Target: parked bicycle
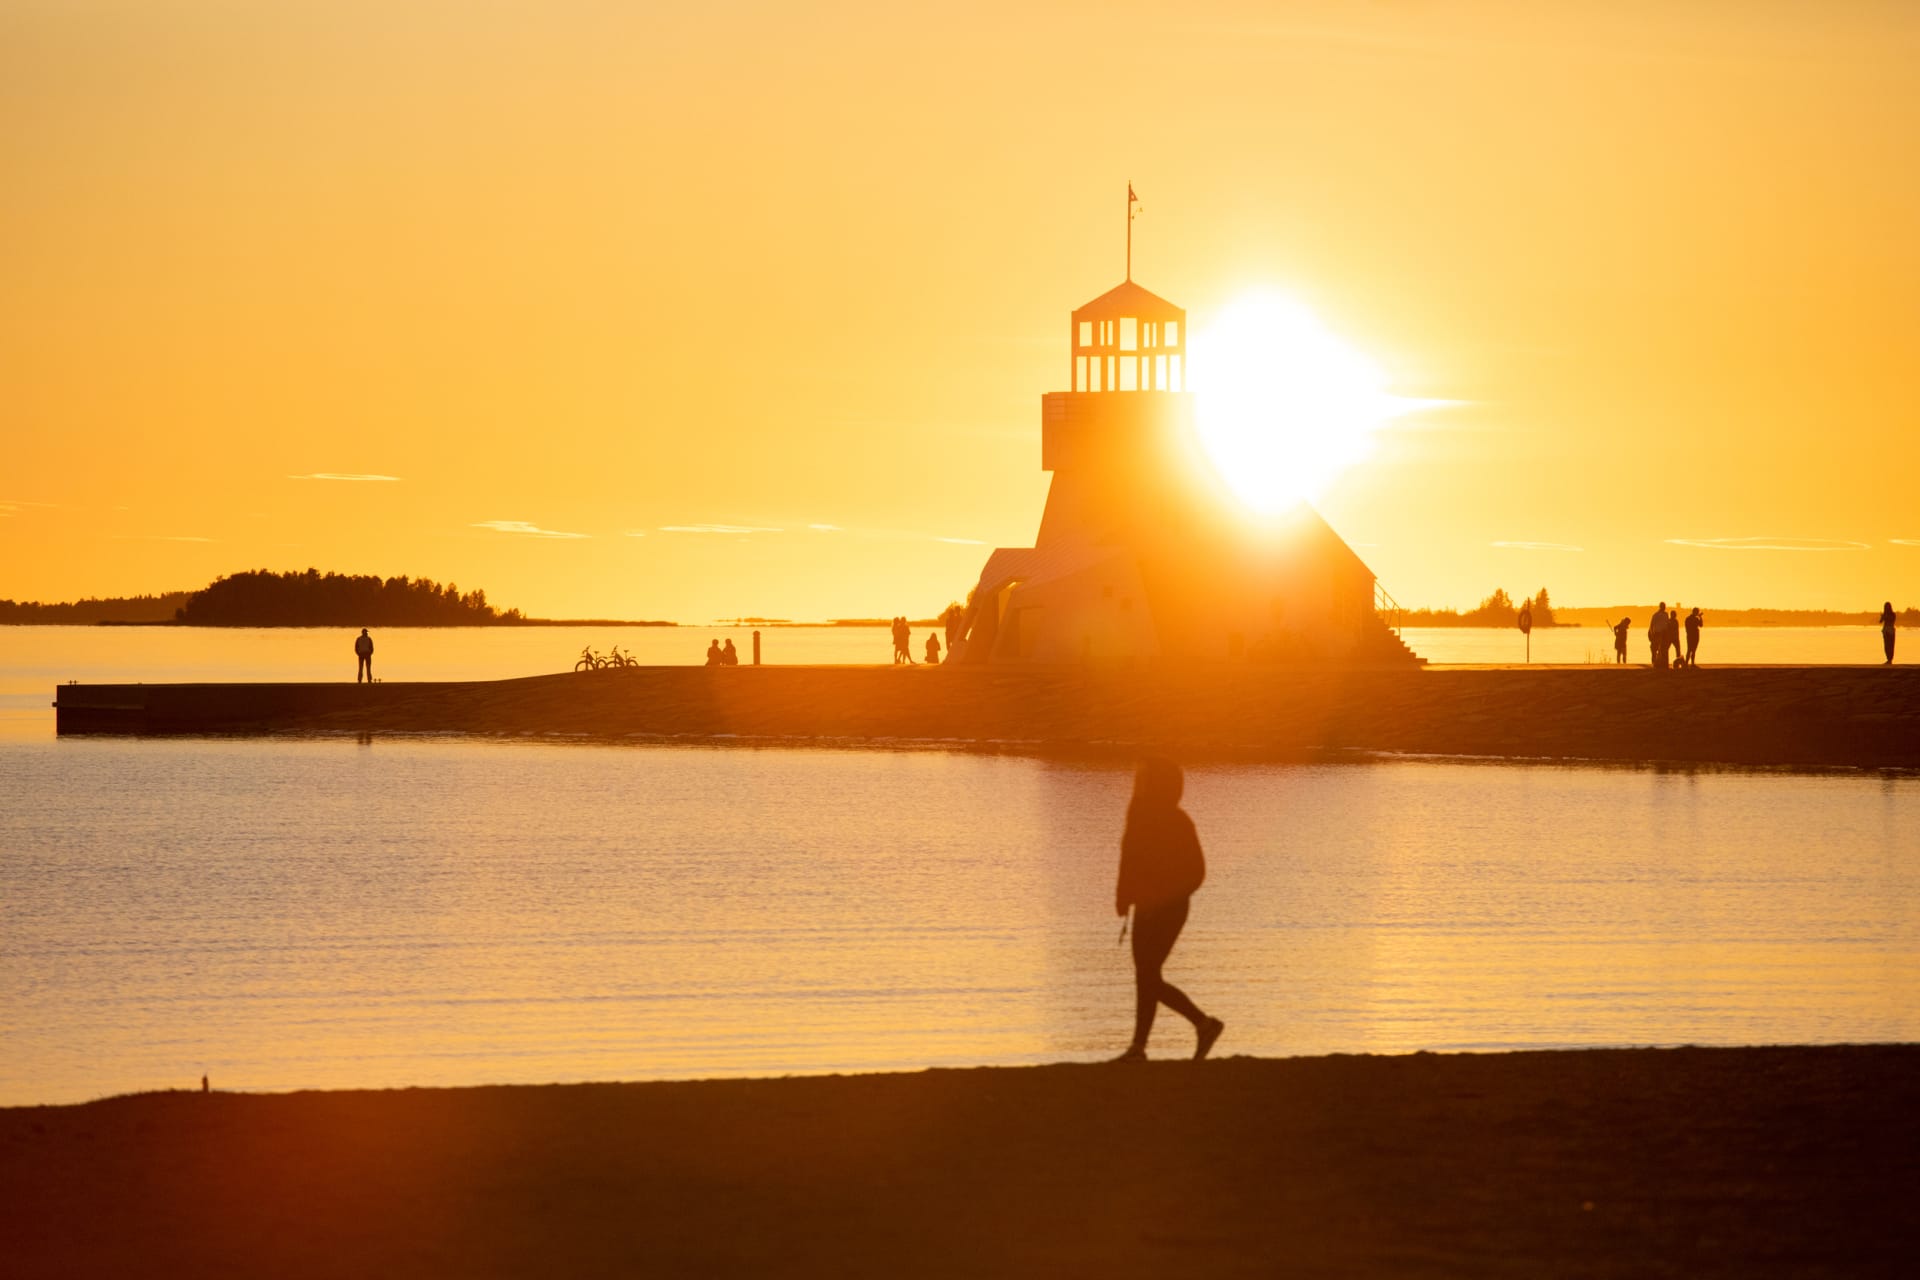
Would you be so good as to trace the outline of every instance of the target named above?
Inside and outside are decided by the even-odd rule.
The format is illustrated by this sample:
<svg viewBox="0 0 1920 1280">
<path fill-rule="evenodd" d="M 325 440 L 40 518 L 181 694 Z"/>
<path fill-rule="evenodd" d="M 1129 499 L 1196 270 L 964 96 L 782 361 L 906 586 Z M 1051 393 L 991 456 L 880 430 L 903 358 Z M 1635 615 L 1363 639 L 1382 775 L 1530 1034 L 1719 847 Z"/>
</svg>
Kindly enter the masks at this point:
<svg viewBox="0 0 1920 1280">
<path fill-rule="evenodd" d="M 573 667 L 575 672 L 581 672 L 611 669 L 636 668 L 641 664 L 630 655 L 622 654 L 617 645 L 612 646 L 608 654 L 604 656 L 595 653 L 590 646 L 583 649 L 580 657 Z"/>
</svg>

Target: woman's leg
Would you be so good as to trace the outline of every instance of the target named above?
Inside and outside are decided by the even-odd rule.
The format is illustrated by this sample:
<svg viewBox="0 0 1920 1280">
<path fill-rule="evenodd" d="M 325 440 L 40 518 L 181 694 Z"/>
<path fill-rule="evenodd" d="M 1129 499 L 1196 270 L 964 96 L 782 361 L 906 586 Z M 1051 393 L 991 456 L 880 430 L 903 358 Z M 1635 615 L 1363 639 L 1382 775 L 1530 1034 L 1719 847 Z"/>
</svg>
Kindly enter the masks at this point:
<svg viewBox="0 0 1920 1280">
<path fill-rule="evenodd" d="M 1136 1025 L 1130 1052 L 1143 1052 L 1151 1032 L 1159 1004 L 1164 1003 L 1198 1027 L 1205 1021 L 1205 1016 L 1184 993 L 1164 980 L 1160 972 L 1188 918 L 1188 901 L 1182 900 L 1150 909 L 1137 910 L 1132 939 L 1132 948 L 1136 977 Z"/>
</svg>

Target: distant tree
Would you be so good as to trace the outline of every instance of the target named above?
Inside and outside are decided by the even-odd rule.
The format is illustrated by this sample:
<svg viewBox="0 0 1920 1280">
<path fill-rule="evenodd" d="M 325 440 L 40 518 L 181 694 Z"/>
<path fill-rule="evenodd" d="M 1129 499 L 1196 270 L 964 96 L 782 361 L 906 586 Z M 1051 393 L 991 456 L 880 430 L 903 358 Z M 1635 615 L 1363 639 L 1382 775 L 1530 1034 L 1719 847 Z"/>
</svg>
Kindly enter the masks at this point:
<svg viewBox="0 0 1920 1280">
<path fill-rule="evenodd" d="M 163 594 L 116 598 L 88 598 L 72 602 L 55 603 L 0 601 L 0 624 L 87 625 L 109 622 L 150 623 L 171 621 L 190 595 L 183 591 Z"/>
<path fill-rule="evenodd" d="M 1531 601 L 1533 622 L 1536 627 L 1551 627 L 1556 625 L 1547 589 L 1542 587 Z"/>
<path fill-rule="evenodd" d="M 1518 608 L 1505 590 L 1497 587 L 1473 609 L 1461 615 L 1463 624 L 1478 626 L 1512 627 L 1517 624 Z"/>
</svg>

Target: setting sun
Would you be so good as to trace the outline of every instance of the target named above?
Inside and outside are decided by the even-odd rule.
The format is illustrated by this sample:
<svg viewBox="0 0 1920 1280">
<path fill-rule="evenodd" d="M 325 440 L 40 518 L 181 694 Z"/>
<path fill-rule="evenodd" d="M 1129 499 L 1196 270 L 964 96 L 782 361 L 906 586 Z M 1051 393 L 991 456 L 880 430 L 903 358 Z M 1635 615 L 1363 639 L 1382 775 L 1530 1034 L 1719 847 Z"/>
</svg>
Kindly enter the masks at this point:
<svg viewBox="0 0 1920 1280">
<path fill-rule="evenodd" d="M 1241 297 L 1222 311 L 1211 325 L 1194 333 L 1193 387 L 1198 394 L 1198 429 L 1208 454 L 1228 486 L 1248 505 L 1262 512 L 1275 512 L 1301 499 L 1315 499 L 1343 471 L 1369 455 L 1376 429 L 1389 418 L 1421 407 L 1421 402 L 1388 395 L 1385 374 L 1373 361 L 1324 327 L 1309 309 L 1280 295 L 1261 293 Z"/>
</svg>

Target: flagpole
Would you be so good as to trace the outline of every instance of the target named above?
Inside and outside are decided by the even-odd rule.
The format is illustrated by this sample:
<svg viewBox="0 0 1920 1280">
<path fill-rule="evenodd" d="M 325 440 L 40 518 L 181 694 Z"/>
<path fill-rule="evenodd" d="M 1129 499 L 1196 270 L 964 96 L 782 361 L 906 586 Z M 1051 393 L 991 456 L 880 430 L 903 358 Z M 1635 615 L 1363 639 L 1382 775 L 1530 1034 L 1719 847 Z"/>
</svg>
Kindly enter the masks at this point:
<svg viewBox="0 0 1920 1280">
<path fill-rule="evenodd" d="M 1129 179 L 1127 191 L 1127 226 L 1126 249 L 1126 272 L 1125 279 L 1130 283 L 1131 277 L 1131 231 L 1133 216 L 1134 193 Z"/>
</svg>

